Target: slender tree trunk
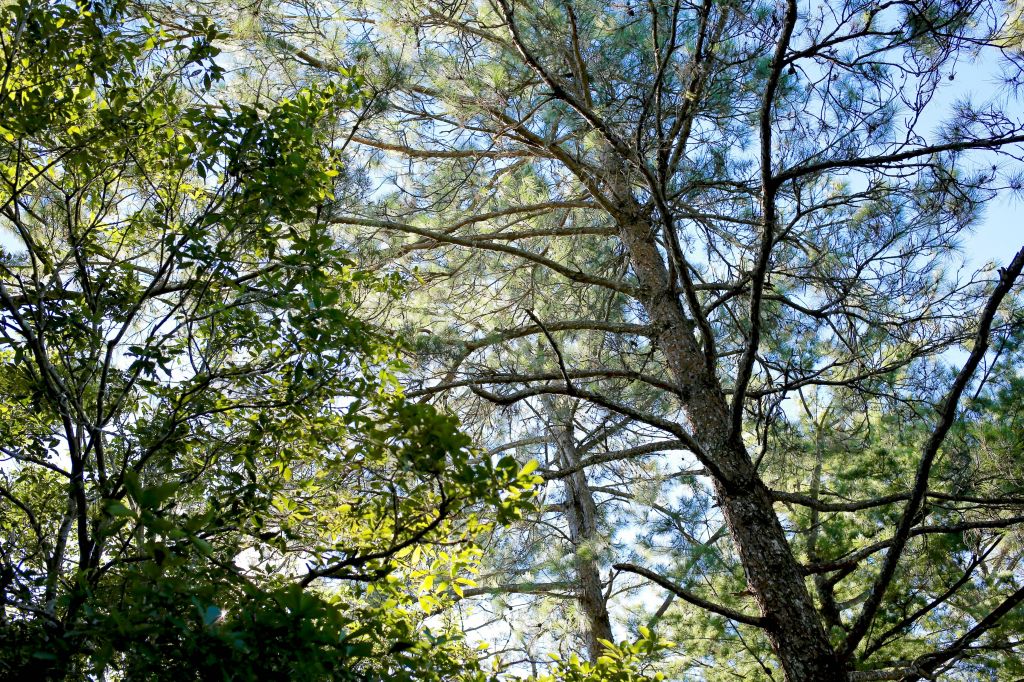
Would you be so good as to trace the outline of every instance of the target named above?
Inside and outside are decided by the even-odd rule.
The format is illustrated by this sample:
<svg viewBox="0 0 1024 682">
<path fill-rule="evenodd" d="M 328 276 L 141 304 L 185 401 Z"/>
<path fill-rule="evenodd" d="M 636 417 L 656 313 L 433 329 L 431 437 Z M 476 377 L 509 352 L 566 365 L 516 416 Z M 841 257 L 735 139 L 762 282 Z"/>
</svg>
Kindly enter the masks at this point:
<svg viewBox="0 0 1024 682">
<path fill-rule="evenodd" d="M 584 470 L 579 470 L 563 479 L 566 499 L 566 516 L 574 554 L 574 564 L 577 572 L 578 590 L 577 598 L 586 621 L 584 639 L 590 660 L 595 660 L 605 649 L 599 640 L 613 641 L 613 637 L 597 559 L 594 553 L 595 543 L 599 540 L 596 504 Z M 576 446 L 571 419 L 558 419 L 552 401 L 548 401 L 550 428 L 555 440 L 562 466 L 571 467 L 578 465 L 580 458 Z"/>
<path fill-rule="evenodd" d="M 663 330 L 657 340 L 683 397 L 692 432 L 719 473 L 714 479 L 714 491 L 741 558 L 749 587 L 767 621 L 767 633 L 790 682 L 821 682 L 846 679 L 844 668 L 829 641 L 775 511 L 770 493 L 758 476 L 742 441 L 730 438 L 730 412 L 717 377 L 708 370 L 694 333 L 694 324 L 686 316 L 669 281 L 668 272 L 654 239 L 654 230 L 647 220 L 619 220 L 620 236 L 626 246 L 643 292 L 643 302 L 652 323 Z"/>
</svg>

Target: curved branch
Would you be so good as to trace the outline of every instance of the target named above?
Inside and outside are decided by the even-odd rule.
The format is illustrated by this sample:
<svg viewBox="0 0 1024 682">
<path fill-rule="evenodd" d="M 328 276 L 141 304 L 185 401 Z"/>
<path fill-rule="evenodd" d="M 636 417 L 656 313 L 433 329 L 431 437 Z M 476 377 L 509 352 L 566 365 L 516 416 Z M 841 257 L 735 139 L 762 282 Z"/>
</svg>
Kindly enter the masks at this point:
<svg viewBox="0 0 1024 682">
<path fill-rule="evenodd" d="M 891 538 L 871 544 L 843 557 L 834 560 L 805 565 L 802 572 L 806 575 L 842 571 L 846 575 L 855 568 L 859 562 L 876 553 L 894 544 L 896 538 Z M 1007 518 L 972 521 L 955 524 L 951 524 L 927 526 L 918 526 L 909 532 L 909 537 L 937 534 L 953 534 L 976 529 L 990 529 L 1005 528 L 1017 525 L 1024 524 L 1024 516 L 1016 516 Z"/>
<path fill-rule="evenodd" d="M 763 227 L 758 256 L 750 280 L 749 310 L 748 314 L 750 327 L 744 352 L 738 364 L 731 408 L 730 438 L 735 441 L 740 438 L 742 429 L 744 398 L 752 373 L 761 336 L 761 304 L 770 256 L 775 240 L 776 216 L 776 193 L 779 185 L 772 172 L 773 131 L 772 126 L 772 110 L 784 62 L 784 57 L 797 21 L 797 0 L 787 0 L 784 24 L 776 45 L 769 75 L 760 109 L 761 169 L 762 194 L 761 201 Z"/>
<path fill-rule="evenodd" d="M 645 568 L 628 563 L 618 563 L 613 565 L 614 569 L 625 572 L 635 573 L 657 584 L 687 602 L 705 610 L 710 611 L 734 621 L 761 628 L 767 627 L 765 618 L 744 613 L 709 601 L 679 586 L 658 574 Z"/>
<path fill-rule="evenodd" d="M 493 251 L 512 255 L 543 266 L 566 277 L 572 281 L 599 286 L 631 296 L 637 297 L 637 289 L 622 282 L 594 276 L 573 268 L 567 267 L 556 261 L 522 249 L 502 244 L 455 236 L 432 230 L 394 221 L 361 218 L 353 216 L 333 217 L 330 222 L 337 224 L 359 225 L 369 227 L 375 227 L 422 236 L 439 242 L 487 251 Z"/>
<path fill-rule="evenodd" d="M 902 152 L 885 155 L 831 160 L 795 167 L 779 173 L 775 177 L 778 183 L 825 171 L 842 168 L 873 168 L 897 163 L 935 154 L 952 151 L 963 151 L 979 149 L 996 149 L 1008 145 L 1024 142 L 1024 133 L 993 138 L 978 139 L 928 146 Z"/>
</svg>

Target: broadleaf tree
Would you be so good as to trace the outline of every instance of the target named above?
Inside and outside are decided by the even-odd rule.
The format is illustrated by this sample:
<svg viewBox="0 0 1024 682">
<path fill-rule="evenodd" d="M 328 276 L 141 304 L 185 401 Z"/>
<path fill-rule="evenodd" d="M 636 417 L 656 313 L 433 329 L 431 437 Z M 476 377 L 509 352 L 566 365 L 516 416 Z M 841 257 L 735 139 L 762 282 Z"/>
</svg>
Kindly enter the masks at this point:
<svg viewBox="0 0 1024 682">
<path fill-rule="evenodd" d="M 364 302 L 398 295 L 399 278 L 366 270 L 331 235 L 324 215 L 345 157 L 329 143 L 338 111 L 356 108 L 361 94 L 354 73 L 336 74 L 275 103 L 246 103 L 215 98 L 223 79 L 216 25 L 198 16 L 176 27 L 159 26 L 121 2 L 48 3 L 25 0 L 0 8 L 0 225 L 0 413 L 0 677 L 18 679 L 484 679 L 457 633 L 424 623 L 430 611 L 409 580 L 426 570 L 467 581 L 479 554 L 472 541 L 489 521 L 513 518 L 526 502 L 535 477 L 509 459 L 495 465 L 475 451 L 452 415 L 403 398 L 394 381 L 401 343 L 359 315 Z"/>
</svg>

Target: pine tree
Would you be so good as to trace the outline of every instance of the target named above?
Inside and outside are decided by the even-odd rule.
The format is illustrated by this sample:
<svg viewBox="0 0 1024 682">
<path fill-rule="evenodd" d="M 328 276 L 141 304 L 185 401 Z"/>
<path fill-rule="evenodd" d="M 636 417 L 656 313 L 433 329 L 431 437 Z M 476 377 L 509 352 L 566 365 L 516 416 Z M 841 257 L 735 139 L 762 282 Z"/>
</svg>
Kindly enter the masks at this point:
<svg viewBox="0 0 1024 682">
<path fill-rule="evenodd" d="M 948 487 L 940 475 L 964 394 L 979 391 L 988 348 L 1020 319 L 1007 299 L 1024 263 L 1021 252 L 1002 270 L 959 276 L 948 267 L 988 199 L 1018 184 L 1022 123 L 1007 105 L 964 101 L 944 112 L 940 101 L 960 60 L 1003 61 L 1011 88 L 1020 78 L 1020 57 L 1008 49 L 1006 15 L 997 3 L 826 4 L 511 2 L 353 5 L 329 42 L 308 35 L 277 46 L 277 57 L 297 73 L 324 74 L 355 61 L 364 66 L 373 102 L 347 141 L 381 164 L 368 176 L 394 189 L 332 212 L 332 220 L 361 243 L 364 257 L 399 263 L 422 284 L 413 312 L 390 311 L 450 349 L 447 362 L 428 356 L 414 377 L 471 423 L 480 409 L 468 394 L 507 408 L 561 395 L 622 416 L 681 443 L 704 470 L 688 485 L 694 498 L 710 495 L 729 531 L 730 555 L 700 592 L 675 584 L 670 566 L 643 566 L 627 555 L 613 567 L 654 581 L 700 612 L 717 614 L 755 653 L 766 640 L 773 656 L 757 658 L 765 676 L 778 666 L 791 681 L 928 675 L 972 657 L 979 639 L 996 645 L 1001 621 L 1024 597 L 1016 582 L 987 590 L 982 611 L 962 612 L 947 623 L 957 634 L 908 643 L 896 660 L 879 651 L 877 630 L 907 608 L 901 634 L 927 616 L 908 607 L 924 590 L 933 600 L 966 584 L 914 572 L 914 562 L 932 538 L 993 537 L 1018 523 L 1011 502 L 990 490 L 975 498 Z M 807 461 L 801 451 L 816 429 L 786 427 L 794 400 L 808 397 L 841 413 L 840 424 L 905 424 L 897 458 L 881 445 L 843 475 L 858 494 L 841 500 L 824 477 L 835 456 Z M 825 513 L 853 514 L 874 542 L 847 550 L 813 535 Z M 537 368 L 518 367 L 526 340 L 539 338 Z M 739 579 L 738 607 L 729 605 L 713 583 Z M 938 523 L 931 495 L 941 495 L 959 523 Z M 944 370 L 954 348 L 969 353 L 955 373 Z M 559 312 L 527 321 L 524 313 L 554 302 Z"/>
</svg>

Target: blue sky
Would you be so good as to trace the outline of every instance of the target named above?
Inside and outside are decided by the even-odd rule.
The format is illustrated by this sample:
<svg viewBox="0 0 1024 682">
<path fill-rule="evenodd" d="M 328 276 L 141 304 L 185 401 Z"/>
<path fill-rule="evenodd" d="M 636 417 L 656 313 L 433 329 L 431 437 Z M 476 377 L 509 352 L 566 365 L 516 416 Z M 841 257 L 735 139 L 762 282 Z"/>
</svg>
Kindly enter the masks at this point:
<svg viewBox="0 0 1024 682">
<path fill-rule="evenodd" d="M 999 265 L 1005 265 L 1024 244 L 1024 201 L 1005 193 L 986 207 L 984 219 L 973 234 L 964 240 L 964 251 L 972 265 L 979 266 L 988 261 L 994 261 Z"/>
<path fill-rule="evenodd" d="M 1005 191 L 985 206 L 983 219 L 971 235 L 964 235 L 963 249 L 970 265 L 978 267 L 988 261 L 993 261 L 1000 265 L 1005 265 L 1024 244 L 1024 194 Z M 955 80 L 949 83 L 936 95 L 931 113 L 922 119 L 936 125 L 950 116 L 950 106 L 958 100 L 967 99 L 977 104 L 995 100 L 1000 106 L 1012 118 L 1017 111 L 1017 119 L 1024 110 L 1024 102 L 1010 93 L 1009 89 L 1000 85 L 1002 65 L 992 49 L 985 50 L 972 62 L 961 62 L 955 71 Z"/>
</svg>

